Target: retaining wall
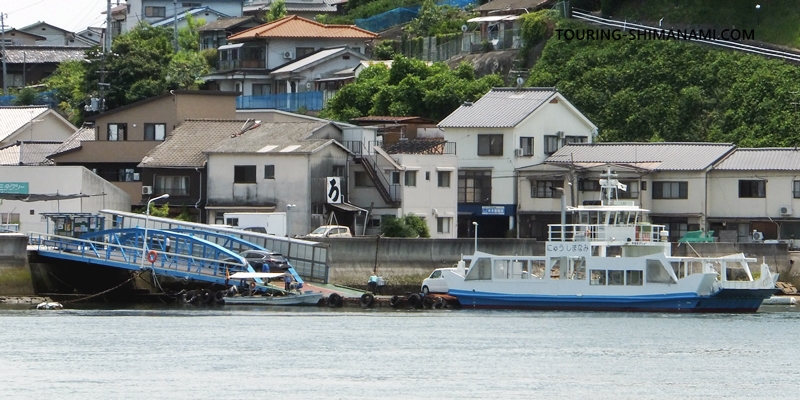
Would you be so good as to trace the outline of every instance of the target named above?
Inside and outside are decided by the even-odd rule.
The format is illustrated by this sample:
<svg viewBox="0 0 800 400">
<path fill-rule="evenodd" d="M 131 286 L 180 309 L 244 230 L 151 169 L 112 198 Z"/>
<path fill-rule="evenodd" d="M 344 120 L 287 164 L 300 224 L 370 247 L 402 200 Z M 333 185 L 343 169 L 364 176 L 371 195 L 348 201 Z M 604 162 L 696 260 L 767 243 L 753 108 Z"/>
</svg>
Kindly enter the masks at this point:
<svg viewBox="0 0 800 400">
<path fill-rule="evenodd" d="M 27 247 L 28 239 L 26 235 L 20 234 L 8 234 L 4 233 L 0 235 L 0 295 L 11 296 L 30 296 L 35 295 L 28 263 Z"/>
</svg>

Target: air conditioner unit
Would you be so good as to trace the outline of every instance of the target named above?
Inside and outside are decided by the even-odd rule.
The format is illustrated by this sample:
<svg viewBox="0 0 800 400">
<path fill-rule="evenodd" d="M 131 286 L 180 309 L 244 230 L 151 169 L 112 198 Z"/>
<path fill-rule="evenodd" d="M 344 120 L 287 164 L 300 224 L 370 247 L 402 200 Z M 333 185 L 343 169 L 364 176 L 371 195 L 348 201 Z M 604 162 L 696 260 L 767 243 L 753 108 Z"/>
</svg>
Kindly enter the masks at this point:
<svg viewBox="0 0 800 400">
<path fill-rule="evenodd" d="M 293 55 L 291 51 L 285 51 L 283 54 L 284 58 L 287 59 L 293 59 Z"/>
<path fill-rule="evenodd" d="M 517 157 L 521 157 L 525 154 L 524 153 L 522 148 L 516 148 L 515 151 L 515 156 Z"/>
<path fill-rule="evenodd" d="M 780 214 L 786 216 L 792 215 L 793 213 L 793 211 L 791 207 L 783 206 L 784 207 L 780 207 Z"/>
<path fill-rule="evenodd" d="M 142 195 L 152 195 L 153 193 L 153 187 L 151 186 L 142 186 Z"/>
</svg>

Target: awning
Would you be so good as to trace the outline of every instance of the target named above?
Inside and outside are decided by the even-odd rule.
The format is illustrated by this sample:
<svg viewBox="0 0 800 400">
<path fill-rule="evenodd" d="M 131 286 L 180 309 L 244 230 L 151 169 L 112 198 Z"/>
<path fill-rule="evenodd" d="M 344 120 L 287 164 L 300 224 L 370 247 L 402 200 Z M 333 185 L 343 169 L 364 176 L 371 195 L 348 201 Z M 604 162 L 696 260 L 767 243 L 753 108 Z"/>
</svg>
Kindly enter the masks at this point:
<svg viewBox="0 0 800 400">
<path fill-rule="evenodd" d="M 364 209 L 356 206 L 349 203 L 339 203 L 341 204 L 333 203 L 326 203 L 326 205 L 331 206 L 335 208 L 337 208 L 343 211 L 352 212 L 365 212 L 368 211 Z"/>
<path fill-rule="evenodd" d="M 438 171 L 454 171 L 457 169 L 454 167 L 443 167 L 437 166 L 436 169 Z"/>
<path fill-rule="evenodd" d="M 99 195 L 77 194 L 24 194 L 0 193 L 0 200 L 13 200 L 26 202 L 49 201 L 66 200 L 93 196 L 97 196 Z"/>
<path fill-rule="evenodd" d="M 519 16 L 513 15 L 503 15 L 499 16 L 490 16 L 478 17 L 467 20 L 467 22 L 488 22 L 505 21 L 509 21 L 514 20 L 519 18 Z"/>
<path fill-rule="evenodd" d="M 245 43 L 241 43 L 237 44 L 229 44 L 221 46 L 216 50 L 225 50 L 239 48 L 243 46 L 244 44 Z"/>
</svg>

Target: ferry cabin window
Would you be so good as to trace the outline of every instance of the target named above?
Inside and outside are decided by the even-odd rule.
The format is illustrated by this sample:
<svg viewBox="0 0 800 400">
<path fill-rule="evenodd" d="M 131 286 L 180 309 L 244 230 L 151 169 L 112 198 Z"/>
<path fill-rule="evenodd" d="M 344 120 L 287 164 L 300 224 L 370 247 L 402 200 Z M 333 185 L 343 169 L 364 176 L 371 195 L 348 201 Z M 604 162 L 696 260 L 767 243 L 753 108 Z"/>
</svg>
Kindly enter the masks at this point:
<svg viewBox="0 0 800 400">
<path fill-rule="evenodd" d="M 550 188 L 563 188 L 563 181 L 552 181 L 548 180 L 546 181 L 531 181 L 531 198 L 560 198 L 560 192 Z"/>
<path fill-rule="evenodd" d="M 451 171 L 438 171 L 437 174 L 438 183 L 438 187 L 443 188 L 448 188 L 450 187 L 450 183 Z"/>
<path fill-rule="evenodd" d="M 606 283 L 606 270 L 590 270 L 590 285 L 605 285 Z"/>
<path fill-rule="evenodd" d="M 235 165 L 234 168 L 234 183 L 256 183 L 256 165 Z"/>
<path fill-rule="evenodd" d="M 491 279 L 491 260 L 486 258 L 479 258 L 475 263 L 470 269 L 467 273 L 465 280 L 487 280 Z"/>
<path fill-rule="evenodd" d="M 739 198 L 765 198 L 765 192 L 766 180 L 739 180 Z"/>
<path fill-rule="evenodd" d="M 478 156 L 503 156 L 503 134 L 478 134 Z"/>
<path fill-rule="evenodd" d="M 653 199 L 688 199 L 688 182 L 653 181 L 652 196 Z"/>
<path fill-rule="evenodd" d="M 625 273 L 625 284 L 632 286 L 639 286 L 643 285 L 643 278 L 642 280 L 643 271 L 631 270 L 626 270 Z"/>
<path fill-rule="evenodd" d="M 647 283 L 661 283 L 672 284 L 676 283 L 665 267 L 663 266 L 659 260 L 648 259 L 646 262 L 646 279 Z"/>
<path fill-rule="evenodd" d="M 609 270 L 608 273 L 608 285 L 624 285 L 624 271 L 618 270 Z"/>
</svg>

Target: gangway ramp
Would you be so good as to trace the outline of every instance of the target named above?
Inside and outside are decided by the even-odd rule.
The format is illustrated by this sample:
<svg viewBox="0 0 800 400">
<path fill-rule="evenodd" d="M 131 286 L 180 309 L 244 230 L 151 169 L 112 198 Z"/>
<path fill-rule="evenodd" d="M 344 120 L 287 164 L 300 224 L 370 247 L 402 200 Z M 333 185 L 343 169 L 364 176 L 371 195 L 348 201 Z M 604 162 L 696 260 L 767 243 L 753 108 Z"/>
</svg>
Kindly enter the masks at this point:
<svg viewBox="0 0 800 400">
<path fill-rule="evenodd" d="M 144 228 L 126 228 L 95 232 L 78 238 L 33 232 L 29 234 L 30 243 L 41 256 L 131 270 L 150 269 L 157 274 L 183 279 L 228 285 L 228 275 L 238 272 L 254 272 L 245 259 L 235 251 L 207 240 L 185 233 L 155 229 L 147 229 L 147 246 L 144 246 Z M 166 251 L 165 237 L 170 237 L 171 251 Z"/>
<path fill-rule="evenodd" d="M 146 222 L 149 229 L 175 230 L 188 229 L 220 234 L 219 236 L 207 235 L 206 240 L 222 245 L 226 245 L 226 237 L 236 237 L 245 241 L 282 254 L 286 257 L 298 276 L 307 282 L 328 283 L 329 271 L 328 244 L 241 230 L 213 225 L 190 222 L 160 217 L 156 217 L 116 210 L 105 209 L 100 212 L 110 217 L 105 220 L 111 222 L 115 228 L 125 228 L 144 227 Z"/>
</svg>

